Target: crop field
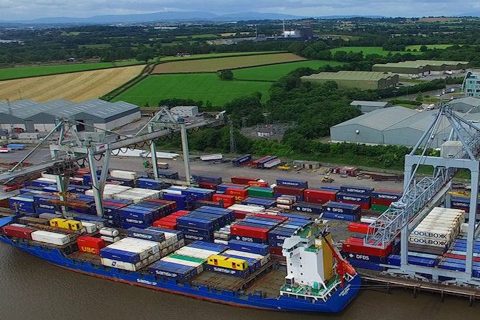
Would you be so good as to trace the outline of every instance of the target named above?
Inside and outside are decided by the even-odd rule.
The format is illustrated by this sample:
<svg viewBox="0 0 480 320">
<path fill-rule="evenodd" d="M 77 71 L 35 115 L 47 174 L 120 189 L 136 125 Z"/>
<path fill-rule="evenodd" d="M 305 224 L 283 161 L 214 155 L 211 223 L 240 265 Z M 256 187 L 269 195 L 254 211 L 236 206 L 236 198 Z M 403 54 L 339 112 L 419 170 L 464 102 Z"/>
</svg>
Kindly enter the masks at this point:
<svg viewBox="0 0 480 320">
<path fill-rule="evenodd" d="M 323 67 L 327 65 L 334 66 L 342 65 L 342 63 L 337 61 L 317 60 L 306 60 L 308 61 L 303 61 L 271 65 L 247 68 L 245 68 L 234 70 L 234 76 L 235 80 L 246 80 L 269 81 L 276 81 L 294 70 L 300 68 L 308 68 L 317 69 Z"/>
<path fill-rule="evenodd" d="M 261 92 L 263 99 L 267 98 L 268 93 L 271 83 L 258 81 L 221 81 L 216 74 L 199 73 L 201 74 L 180 74 L 152 75 L 141 81 L 118 96 L 113 100 L 118 101 L 126 101 L 144 107 L 147 103 L 151 106 L 157 105 L 160 100 L 172 98 L 188 99 L 192 99 L 196 101 L 210 102 L 213 106 L 222 106 L 235 98 L 257 92 Z"/>
<path fill-rule="evenodd" d="M 174 73 L 184 73 L 207 72 L 215 72 L 224 69 L 231 69 L 254 66 L 287 62 L 301 61 L 306 59 L 290 53 L 277 53 L 275 54 L 252 55 L 248 56 L 229 57 L 210 59 L 191 60 L 170 62 L 160 64 L 156 66 L 153 72 L 157 74 Z"/>
<path fill-rule="evenodd" d="M 377 54 L 377 55 L 386 56 L 390 53 L 393 54 L 399 53 L 400 54 L 404 54 L 408 53 L 413 54 L 421 54 L 416 52 L 398 51 L 387 51 L 385 50 L 381 47 L 338 47 L 340 48 L 331 49 L 331 52 L 334 53 L 338 51 L 351 52 L 357 53 L 358 52 L 363 52 L 364 55 Z"/>
<path fill-rule="evenodd" d="M 0 100 L 5 100 L 30 99 L 42 102 L 55 99 L 65 99 L 77 102 L 100 97 L 119 87 L 140 74 L 144 67 L 143 65 L 133 66 L 72 73 L 11 80 L 0 81 Z"/>
<path fill-rule="evenodd" d="M 76 63 L 56 65 L 23 66 L 7 68 L 0 68 L 0 80 L 16 79 L 56 74 L 102 69 L 136 64 L 140 63 L 135 60 L 123 60 L 125 61 L 111 62 L 87 63 Z"/>
<path fill-rule="evenodd" d="M 159 60 L 163 62 L 172 61 L 195 60 L 200 59 L 205 59 L 225 57 L 245 56 L 248 55 L 256 55 L 276 53 L 281 53 L 277 51 L 261 51 L 259 52 L 235 52 L 217 53 L 201 54 L 197 54 L 186 56 L 169 56 L 163 57 Z"/>
<path fill-rule="evenodd" d="M 176 36 L 176 39 L 190 39 L 188 38 L 195 39 L 211 39 L 218 38 L 218 35 L 212 34 L 194 34 L 196 35 L 180 36 Z"/>
<path fill-rule="evenodd" d="M 433 44 L 431 45 L 424 45 L 429 49 L 445 49 L 454 45 L 450 44 Z M 406 50 L 415 51 L 420 51 L 420 48 L 423 46 L 421 45 L 408 45 L 410 46 L 406 46 Z"/>
</svg>

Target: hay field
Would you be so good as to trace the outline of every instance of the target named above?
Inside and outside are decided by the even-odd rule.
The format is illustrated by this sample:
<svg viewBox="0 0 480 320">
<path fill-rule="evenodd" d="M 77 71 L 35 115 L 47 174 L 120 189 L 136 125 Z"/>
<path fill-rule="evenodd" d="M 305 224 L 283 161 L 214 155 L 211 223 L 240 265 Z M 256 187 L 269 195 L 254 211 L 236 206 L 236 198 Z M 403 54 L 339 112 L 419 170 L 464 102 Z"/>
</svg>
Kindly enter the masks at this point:
<svg viewBox="0 0 480 320">
<path fill-rule="evenodd" d="M 215 72 L 224 69 L 232 69 L 262 65 L 272 64 L 305 60 L 306 59 L 290 53 L 278 53 L 276 54 L 269 54 L 245 56 L 231 57 L 218 58 L 194 60 L 189 60 L 163 63 L 156 66 L 153 72 L 157 74 L 174 73 L 184 73 L 207 72 Z"/>
<path fill-rule="evenodd" d="M 72 73 L 19 79 L 12 80 L 0 81 L 0 100 L 7 100 L 30 99 L 41 102 L 56 99 L 65 99 L 77 102 L 100 97 L 119 87 L 140 74 L 144 67 L 142 64 L 136 66 L 124 67 Z"/>
</svg>

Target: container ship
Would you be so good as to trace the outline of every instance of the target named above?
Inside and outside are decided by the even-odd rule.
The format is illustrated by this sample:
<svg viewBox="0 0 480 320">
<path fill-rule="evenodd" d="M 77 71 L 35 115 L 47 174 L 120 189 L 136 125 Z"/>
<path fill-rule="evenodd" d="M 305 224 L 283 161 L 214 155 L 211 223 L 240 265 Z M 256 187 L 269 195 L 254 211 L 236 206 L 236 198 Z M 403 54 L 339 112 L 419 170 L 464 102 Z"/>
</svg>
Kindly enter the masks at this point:
<svg viewBox="0 0 480 320">
<path fill-rule="evenodd" d="M 45 174 L 24 184 L 17 195 L 6 200 L 13 214 L 0 219 L 0 240 L 29 254 L 65 269 L 101 278 L 199 299 L 241 307 L 280 311 L 334 313 L 342 311 L 359 293 L 361 280 L 355 269 L 341 255 L 333 244 L 332 235 L 319 214 L 320 203 L 330 200 L 331 191 L 313 190 L 303 199 L 306 182 L 291 180 L 281 180 L 273 187 L 258 179 L 234 177 L 231 183 L 223 183 L 219 177 L 194 176 L 197 187 L 180 187 L 144 177 L 135 172 L 111 170 L 103 195 L 103 215 L 99 218 L 92 194 L 90 171 L 81 169 L 69 181 L 68 192 L 59 194 L 54 176 Z M 357 205 L 352 212 L 346 202 L 343 207 L 334 203 L 329 205 L 336 215 L 341 215 L 336 208 L 341 207 L 350 216 L 358 215 Z"/>
</svg>

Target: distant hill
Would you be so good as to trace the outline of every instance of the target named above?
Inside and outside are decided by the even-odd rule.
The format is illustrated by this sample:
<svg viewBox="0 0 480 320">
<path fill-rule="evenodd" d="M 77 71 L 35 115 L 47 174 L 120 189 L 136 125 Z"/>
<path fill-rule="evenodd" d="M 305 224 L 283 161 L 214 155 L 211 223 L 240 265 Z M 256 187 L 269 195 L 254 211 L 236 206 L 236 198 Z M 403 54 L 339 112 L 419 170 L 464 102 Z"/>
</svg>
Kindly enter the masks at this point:
<svg viewBox="0 0 480 320">
<path fill-rule="evenodd" d="M 299 19 L 303 17 L 283 14 L 247 12 L 231 14 L 219 15 L 210 12 L 192 11 L 190 12 L 159 12 L 143 14 L 115 15 L 102 15 L 85 18 L 67 17 L 51 17 L 28 20 L 0 21 L 3 24 L 107 24 L 130 23 L 138 23 L 162 21 L 168 22 L 183 21 L 235 21 L 258 20 Z"/>
</svg>

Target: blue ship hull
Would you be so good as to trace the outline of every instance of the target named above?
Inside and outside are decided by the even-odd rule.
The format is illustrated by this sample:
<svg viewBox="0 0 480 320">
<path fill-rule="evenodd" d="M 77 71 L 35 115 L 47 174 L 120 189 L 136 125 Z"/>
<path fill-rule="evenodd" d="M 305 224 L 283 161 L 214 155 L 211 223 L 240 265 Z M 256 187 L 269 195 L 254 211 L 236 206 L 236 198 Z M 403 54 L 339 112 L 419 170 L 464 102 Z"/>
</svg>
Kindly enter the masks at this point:
<svg viewBox="0 0 480 320">
<path fill-rule="evenodd" d="M 14 241 L 4 236 L 0 236 L 0 241 L 12 246 L 48 262 L 63 268 L 97 277 L 147 288 L 181 295 L 203 300 L 241 307 L 280 311 L 324 313 L 334 313 L 341 312 L 357 295 L 360 288 L 361 278 L 357 275 L 333 293 L 327 301 L 312 301 L 282 296 L 275 298 L 266 298 L 259 295 L 246 295 L 235 292 L 214 290 L 204 286 L 197 287 L 186 284 L 180 284 L 172 280 L 160 280 L 151 275 L 147 275 L 142 273 L 125 271 L 113 268 L 95 265 L 91 263 L 78 261 L 70 259 L 61 251 L 57 249 L 49 249 L 44 247 L 32 245 L 19 241 Z"/>
</svg>

